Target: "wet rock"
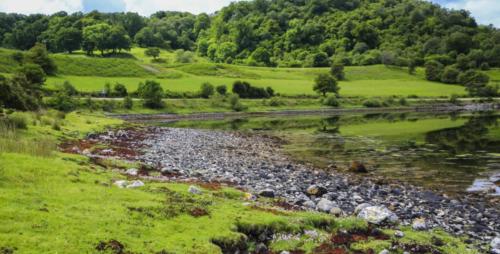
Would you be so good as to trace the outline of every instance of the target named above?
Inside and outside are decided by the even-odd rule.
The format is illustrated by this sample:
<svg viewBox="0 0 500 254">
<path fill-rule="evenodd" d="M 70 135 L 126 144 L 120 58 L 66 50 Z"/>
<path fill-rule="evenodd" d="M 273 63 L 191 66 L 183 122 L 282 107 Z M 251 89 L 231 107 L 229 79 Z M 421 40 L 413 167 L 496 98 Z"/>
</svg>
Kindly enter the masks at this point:
<svg viewBox="0 0 500 254">
<path fill-rule="evenodd" d="M 416 218 L 412 223 L 412 229 L 418 231 L 428 230 L 428 226 L 426 221 L 425 218 Z"/>
<path fill-rule="evenodd" d="M 368 171 L 364 164 L 358 161 L 352 161 L 350 166 L 349 169 L 351 172 L 360 173 L 368 173 Z"/>
<path fill-rule="evenodd" d="M 189 185 L 188 192 L 192 194 L 198 195 L 202 194 L 202 190 L 195 186 L 191 185 L 190 187 Z"/>
<path fill-rule="evenodd" d="M 322 196 L 327 193 L 327 189 L 321 186 L 316 185 L 312 185 L 307 188 L 306 193 L 307 194 L 311 196 L 321 197 Z"/>
<path fill-rule="evenodd" d="M 124 180 L 117 180 L 119 181 L 115 181 L 114 184 L 115 185 L 119 187 L 120 188 L 124 188 L 128 185 L 128 181 Z"/>
<path fill-rule="evenodd" d="M 135 168 L 131 168 L 127 170 L 126 173 L 128 175 L 133 176 L 137 176 L 138 174 L 138 170 Z"/>
<path fill-rule="evenodd" d="M 142 181 L 138 180 L 133 181 L 132 183 L 127 185 L 126 188 L 136 188 L 141 187 L 145 185 Z"/>
<path fill-rule="evenodd" d="M 490 244 L 491 250 L 492 253 L 495 254 L 500 254 L 500 237 L 496 236 L 498 237 L 496 237 L 492 240 Z"/>
<path fill-rule="evenodd" d="M 359 218 L 363 219 L 370 223 L 377 225 L 380 225 L 385 223 L 392 224 L 396 223 L 399 220 L 396 214 L 395 214 L 384 206 L 369 206 L 364 208 L 359 212 L 358 217 Z"/>
<path fill-rule="evenodd" d="M 261 190 L 258 194 L 260 197 L 273 198 L 275 197 L 275 193 L 274 190 L 270 189 L 263 189 L 265 190 Z"/>
<path fill-rule="evenodd" d="M 319 211 L 326 213 L 330 212 L 331 209 L 335 207 L 335 203 L 325 198 L 322 198 L 318 203 L 316 206 L 316 209 Z"/>
</svg>

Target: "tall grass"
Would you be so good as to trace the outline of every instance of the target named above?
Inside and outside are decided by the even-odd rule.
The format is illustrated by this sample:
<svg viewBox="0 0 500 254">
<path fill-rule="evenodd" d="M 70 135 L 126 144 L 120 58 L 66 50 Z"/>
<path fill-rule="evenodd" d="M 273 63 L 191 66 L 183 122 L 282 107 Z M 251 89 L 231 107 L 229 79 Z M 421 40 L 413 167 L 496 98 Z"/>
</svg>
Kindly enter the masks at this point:
<svg viewBox="0 0 500 254">
<path fill-rule="evenodd" d="M 19 115 L 15 116 L 12 116 L 0 118 L 0 154 L 5 153 L 16 153 L 33 155 L 34 156 L 47 157 L 51 156 L 53 152 L 56 148 L 56 144 L 54 140 L 47 138 L 25 138 L 20 136 L 19 130 L 27 128 L 26 119 Z"/>
</svg>

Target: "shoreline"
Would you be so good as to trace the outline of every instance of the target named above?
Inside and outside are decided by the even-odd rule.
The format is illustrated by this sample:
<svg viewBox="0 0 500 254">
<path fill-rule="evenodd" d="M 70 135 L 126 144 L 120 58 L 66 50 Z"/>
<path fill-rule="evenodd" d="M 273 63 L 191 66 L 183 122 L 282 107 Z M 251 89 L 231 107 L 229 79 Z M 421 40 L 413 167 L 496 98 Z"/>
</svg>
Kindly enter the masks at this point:
<svg viewBox="0 0 500 254">
<path fill-rule="evenodd" d="M 255 112 L 229 112 L 207 113 L 174 114 L 172 113 L 148 114 L 108 114 L 108 116 L 113 117 L 132 122 L 146 122 L 150 121 L 169 122 L 183 120 L 215 120 L 235 118 L 258 117 L 262 117 L 306 115 L 337 115 L 363 113 L 394 113 L 417 112 L 469 112 L 492 111 L 500 111 L 500 103 L 492 103 L 469 103 L 461 105 L 449 104 L 433 104 L 417 106 L 403 107 L 391 107 L 369 108 L 334 108 L 324 109 L 302 110 L 263 111 Z"/>
<path fill-rule="evenodd" d="M 468 237 L 486 244 L 500 231 L 500 215 L 498 211 L 498 204 L 491 204 L 467 197 L 452 198 L 414 185 L 396 185 L 389 183 L 382 183 L 369 177 L 352 177 L 351 173 L 337 172 L 327 172 L 292 161 L 282 150 L 280 143 L 271 137 L 259 135 L 250 135 L 234 132 L 154 127 L 144 127 L 141 140 L 133 140 L 134 133 L 129 130 L 124 130 L 90 136 L 91 140 L 106 140 L 130 149 L 132 144 L 138 145 L 140 153 L 132 159 L 148 165 L 161 175 L 155 177 L 144 175 L 145 179 L 179 182 L 186 181 L 197 181 L 207 183 L 224 183 L 237 188 L 244 189 L 256 196 L 264 196 L 282 198 L 292 207 L 309 210 L 322 210 L 325 204 L 337 207 L 343 216 L 352 215 L 357 207 L 366 203 L 389 208 L 400 218 L 400 225 L 411 226 L 416 219 L 423 218 L 429 228 L 441 228 L 452 234 Z M 315 185 L 323 191 L 322 195 L 308 195 L 308 189 Z M 131 138 L 131 143 L 123 142 L 122 137 Z"/>
</svg>

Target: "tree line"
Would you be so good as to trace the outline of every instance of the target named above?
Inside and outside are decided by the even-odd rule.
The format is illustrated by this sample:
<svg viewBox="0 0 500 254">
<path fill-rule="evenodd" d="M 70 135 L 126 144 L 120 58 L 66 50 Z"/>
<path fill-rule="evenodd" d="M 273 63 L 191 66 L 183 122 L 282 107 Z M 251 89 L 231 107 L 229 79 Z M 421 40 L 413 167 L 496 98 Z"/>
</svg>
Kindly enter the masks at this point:
<svg viewBox="0 0 500 254">
<path fill-rule="evenodd" d="M 102 53 L 114 53 L 128 49 L 134 44 L 144 47 L 153 47 L 194 51 L 217 62 L 267 66 L 310 67 L 326 67 L 335 62 L 341 62 L 345 65 L 363 65 L 380 64 L 404 66 L 422 66 L 431 59 L 447 66 L 463 61 L 471 68 L 500 67 L 500 32 L 495 27 L 478 25 L 467 11 L 446 9 L 430 2 L 415 0 L 343 0 L 255 0 L 233 3 L 212 15 L 160 11 L 146 18 L 134 13 L 100 13 L 95 11 L 86 14 L 61 12 L 50 15 L 25 15 L 0 13 L 0 42 L 3 46 L 26 50 L 39 42 L 45 43 L 50 52 L 71 52 L 82 48 L 87 54 Z"/>
</svg>

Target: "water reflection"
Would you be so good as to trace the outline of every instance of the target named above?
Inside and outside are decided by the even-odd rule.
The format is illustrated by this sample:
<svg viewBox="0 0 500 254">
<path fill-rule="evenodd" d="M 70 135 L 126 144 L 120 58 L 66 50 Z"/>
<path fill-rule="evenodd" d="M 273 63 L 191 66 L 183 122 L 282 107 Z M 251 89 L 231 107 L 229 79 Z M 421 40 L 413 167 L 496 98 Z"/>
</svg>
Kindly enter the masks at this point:
<svg viewBox="0 0 500 254">
<path fill-rule="evenodd" d="M 372 174 L 381 174 L 388 177 L 430 187 L 438 187 L 449 192 L 463 192 L 476 180 L 482 178 L 487 179 L 500 170 L 500 131 L 497 114 L 483 114 L 467 115 L 453 114 L 445 115 L 441 114 L 407 113 L 397 114 L 380 114 L 328 116 L 293 116 L 269 118 L 252 118 L 210 121 L 184 121 L 168 124 L 168 126 L 219 129 L 260 132 L 279 136 L 289 141 L 285 148 L 296 159 L 315 164 L 320 167 L 334 165 L 340 170 L 347 167 L 353 159 L 363 161 L 372 170 Z"/>
</svg>

